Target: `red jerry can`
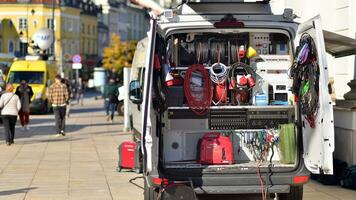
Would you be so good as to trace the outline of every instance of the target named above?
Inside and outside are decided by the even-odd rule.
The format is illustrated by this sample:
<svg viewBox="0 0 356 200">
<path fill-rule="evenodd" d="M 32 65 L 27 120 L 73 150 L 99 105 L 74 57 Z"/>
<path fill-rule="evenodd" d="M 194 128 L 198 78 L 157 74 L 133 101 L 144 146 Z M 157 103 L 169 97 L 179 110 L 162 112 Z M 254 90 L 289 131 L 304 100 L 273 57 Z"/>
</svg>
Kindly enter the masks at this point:
<svg viewBox="0 0 356 200">
<path fill-rule="evenodd" d="M 233 151 L 233 146 L 230 137 L 217 132 L 213 132 L 211 133 L 206 133 L 203 137 L 200 142 L 200 153 L 199 162 L 202 164 L 216 165 L 223 164 L 233 164 L 234 162 Z"/>
</svg>

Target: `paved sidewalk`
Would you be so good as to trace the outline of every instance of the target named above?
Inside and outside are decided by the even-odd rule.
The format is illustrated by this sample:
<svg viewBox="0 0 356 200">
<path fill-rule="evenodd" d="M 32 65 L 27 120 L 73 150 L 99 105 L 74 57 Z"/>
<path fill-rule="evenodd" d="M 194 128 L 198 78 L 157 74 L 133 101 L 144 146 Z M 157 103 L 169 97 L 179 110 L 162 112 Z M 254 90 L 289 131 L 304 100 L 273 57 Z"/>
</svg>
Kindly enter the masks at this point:
<svg viewBox="0 0 356 200">
<path fill-rule="evenodd" d="M 132 173 L 120 173 L 116 172 L 117 159 L 117 146 L 122 141 L 130 138 L 129 134 L 121 132 L 122 128 L 122 117 L 116 119 L 114 124 L 106 122 L 102 106 L 102 101 L 87 100 L 84 107 L 77 106 L 73 106 L 71 116 L 67 123 L 67 135 L 64 137 L 54 137 L 54 117 L 51 115 L 39 115 L 31 117 L 31 128 L 29 132 L 22 131 L 19 126 L 16 130 L 15 144 L 9 147 L 4 145 L 3 132 L 3 128 L 0 129 L 1 136 L 0 149 L 0 199 L 23 200 L 21 199 L 32 200 L 73 199 L 87 199 L 104 200 L 109 199 L 128 200 L 143 199 L 143 190 L 130 184 L 128 180 L 139 175 Z M 139 184 L 142 184 L 142 180 L 138 180 Z"/>
<path fill-rule="evenodd" d="M 31 130 L 27 132 L 23 131 L 18 127 L 16 131 L 15 145 L 9 147 L 5 146 L 3 138 L 3 127 L 0 128 L 0 199 L 23 200 L 68 200 L 92 200 L 143 200 L 143 190 L 129 183 L 130 179 L 139 176 L 131 172 L 116 173 L 117 159 L 117 147 L 123 140 L 130 139 L 130 134 L 122 132 L 122 117 L 117 118 L 114 124 L 106 122 L 102 107 L 102 101 L 92 99 L 86 99 L 84 107 L 73 106 L 71 116 L 67 123 L 67 135 L 63 137 L 54 137 L 54 117 L 50 115 L 39 115 L 31 117 Z M 322 186 L 316 182 L 311 182 L 305 186 L 305 200 L 333 200 L 337 199 L 348 200 L 356 199 L 356 191 L 349 190 L 331 186 Z M 135 181 L 139 186 L 143 185 L 142 178 Z M 242 197 L 237 199 L 260 199 L 259 195 L 255 198 Z"/>
</svg>

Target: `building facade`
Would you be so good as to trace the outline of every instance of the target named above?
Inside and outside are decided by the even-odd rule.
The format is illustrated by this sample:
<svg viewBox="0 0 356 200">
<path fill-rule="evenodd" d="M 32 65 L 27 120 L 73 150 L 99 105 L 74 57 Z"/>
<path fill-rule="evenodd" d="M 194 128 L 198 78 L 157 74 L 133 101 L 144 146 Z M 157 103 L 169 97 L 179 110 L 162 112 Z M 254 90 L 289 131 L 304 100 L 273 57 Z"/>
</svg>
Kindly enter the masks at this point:
<svg viewBox="0 0 356 200">
<path fill-rule="evenodd" d="M 128 19 L 127 34 L 127 39 L 130 40 L 140 40 L 147 36 L 147 32 L 149 28 L 149 17 L 147 11 L 137 6 L 128 3 L 127 8 L 127 15 L 126 15 Z"/>
<path fill-rule="evenodd" d="M 109 35 L 114 34 L 118 35 L 120 34 L 119 27 L 120 4 L 121 4 L 120 1 L 116 0 L 96 0 L 94 1 L 96 5 L 101 7 L 102 9 L 102 21 L 109 29 Z"/>
<path fill-rule="evenodd" d="M 330 1 L 316 0 L 311 1 L 305 0 L 272 0 L 271 3 L 274 13 L 283 13 L 284 8 L 292 8 L 298 17 L 296 21 L 303 22 L 319 14 L 321 15 L 323 29 L 343 35 L 352 38 L 356 37 L 356 0 L 336 0 Z M 328 56 L 329 72 L 330 77 L 334 77 L 334 86 L 336 90 L 336 99 L 344 99 L 343 95 L 351 89 L 346 84 L 354 78 L 355 68 L 356 63 L 355 60 L 355 56 L 350 56 L 343 58 L 338 58 L 336 59 L 331 56 Z"/>
<path fill-rule="evenodd" d="M 0 43 L 4 45 L 12 42 L 15 43 L 14 48 L 14 54 L 20 55 L 24 48 L 32 45 L 32 35 L 40 28 L 52 28 L 52 22 L 54 17 L 54 47 L 50 51 L 54 54 L 54 58 L 57 63 L 59 72 L 64 72 L 67 76 L 71 71 L 71 60 L 73 55 L 80 54 L 85 58 L 89 55 L 92 57 L 97 55 L 97 19 L 96 15 L 102 11 L 90 0 L 33 0 L 0 0 L 0 21 L 11 21 L 14 28 L 11 32 L 10 36 L 6 35 L 2 36 Z M 90 25 L 90 34 L 86 33 L 82 34 L 82 27 L 83 23 L 87 32 Z M 9 53 L 6 48 L 1 48 L 5 53 Z M 28 48 L 28 53 L 33 53 L 32 48 Z M 85 43 L 85 48 L 81 48 L 83 43 Z M 82 37 L 83 35 L 84 41 L 82 42 Z M 10 31 L 7 29 L 6 33 Z M 10 22 L 4 22 L 9 24 Z"/>
<path fill-rule="evenodd" d="M 12 62 L 15 57 L 15 55 L 20 49 L 18 45 L 20 36 L 19 35 L 14 25 L 10 19 L 3 18 L 0 22 L 0 68 L 6 68 L 10 66 Z"/>
<path fill-rule="evenodd" d="M 98 55 L 98 15 L 101 11 L 98 6 L 97 6 L 91 1 L 86 2 L 88 3 L 83 3 L 80 16 L 80 50 L 79 52 L 82 57 L 82 61 L 83 67 L 82 74 L 84 79 L 89 79 L 97 63 Z"/>
</svg>

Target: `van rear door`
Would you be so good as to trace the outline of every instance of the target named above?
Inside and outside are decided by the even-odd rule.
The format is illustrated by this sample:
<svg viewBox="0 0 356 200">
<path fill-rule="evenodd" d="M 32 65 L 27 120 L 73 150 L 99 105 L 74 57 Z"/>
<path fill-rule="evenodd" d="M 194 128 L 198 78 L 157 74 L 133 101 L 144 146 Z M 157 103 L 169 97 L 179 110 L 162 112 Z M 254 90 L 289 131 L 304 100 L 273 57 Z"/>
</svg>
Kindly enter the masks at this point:
<svg viewBox="0 0 356 200">
<path fill-rule="evenodd" d="M 299 25 L 297 34 L 295 44 L 299 46 L 299 40 L 303 33 L 308 33 L 314 40 L 318 54 L 318 61 L 320 70 L 319 85 L 319 102 L 318 113 L 315 122 L 315 127 L 312 129 L 307 120 L 302 116 L 303 141 L 304 153 L 303 153 L 305 165 L 310 172 L 317 174 L 323 173 L 326 174 L 333 174 L 333 162 L 334 140 L 334 132 L 333 109 L 332 101 L 328 89 L 328 84 L 329 80 L 324 39 L 320 16 L 317 16 L 304 23 Z"/>
<path fill-rule="evenodd" d="M 151 112 L 152 92 L 151 87 L 152 89 L 153 67 L 153 60 L 155 48 L 156 28 L 156 19 L 150 19 L 150 29 L 148 33 L 148 39 L 145 67 L 146 68 L 144 76 L 145 76 L 144 81 L 143 97 L 142 108 L 143 108 L 142 113 L 142 125 L 141 146 L 143 154 L 143 174 L 147 174 L 151 172 L 153 168 L 153 157 L 152 159 L 153 153 L 153 130 L 151 118 Z"/>
</svg>

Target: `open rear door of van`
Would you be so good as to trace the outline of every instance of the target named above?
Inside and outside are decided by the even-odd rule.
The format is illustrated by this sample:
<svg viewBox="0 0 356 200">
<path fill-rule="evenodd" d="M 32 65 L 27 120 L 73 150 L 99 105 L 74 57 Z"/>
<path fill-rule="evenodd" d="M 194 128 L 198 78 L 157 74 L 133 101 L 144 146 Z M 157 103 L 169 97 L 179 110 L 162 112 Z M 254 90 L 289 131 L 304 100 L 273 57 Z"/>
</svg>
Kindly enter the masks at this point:
<svg viewBox="0 0 356 200">
<path fill-rule="evenodd" d="M 151 90 L 153 74 L 153 60 L 155 48 L 156 26 L 156 19 L 150 19 L 150 29 L 148 33 L 148 40 L 145 67 L 146 68 L 144 76 L 145 76 L 145 80 L 143 92 L 142 112 L 142 125 L 141 146 L 143 154 L 143 173 L 146 174 L 152 171 L 153 139 L 152 135 L 153 133 L 152 129 L 153 129 L 152 125 L 151 116 L 152 90 Z"/>
<path fill-rule="evenodd" d="M 314 40 L 318 54 L 318 62 L 320 70 L 319 85 L 319 102 L 318 113 L 315 120 L 315 127 L 311 128 L 308 121 L 302 116 L 303 142 L 304 151 L 303 156 L 305 165 L 310 172 L 317 174 L 323 173 L 326 174 L 333 174 L 333 162 L 334 140 L 334 130 L 333 107 L 331 97 L 328 90 L 328 84 L 329 80 L 324 39 L 320 16 L 317 16 L 304 23 L 299 25 L 295 43 L 297 45 L 299 44 L 299 40 L 303 33 L 308 33 Z"/>
</svg>

